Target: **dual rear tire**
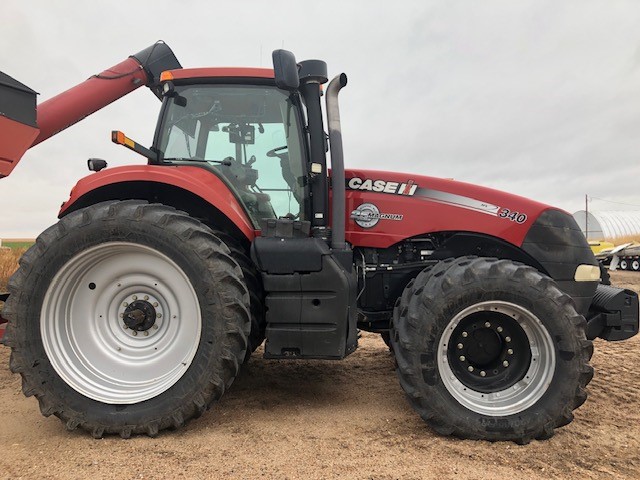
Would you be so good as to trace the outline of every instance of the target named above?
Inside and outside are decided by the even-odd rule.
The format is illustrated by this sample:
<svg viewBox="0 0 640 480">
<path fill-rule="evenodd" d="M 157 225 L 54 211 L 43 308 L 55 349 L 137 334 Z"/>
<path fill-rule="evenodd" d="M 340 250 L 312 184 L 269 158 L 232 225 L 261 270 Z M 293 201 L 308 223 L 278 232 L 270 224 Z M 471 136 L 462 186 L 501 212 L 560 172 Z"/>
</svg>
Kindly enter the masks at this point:
<svg viewBox="0 0 640 480">
<path fill-rule="evenodd" d="M 619 269 L 622 270 L 640 271 L 640 259 L 636 258 L 624 258 L 619 261 Z"/>
</svg>

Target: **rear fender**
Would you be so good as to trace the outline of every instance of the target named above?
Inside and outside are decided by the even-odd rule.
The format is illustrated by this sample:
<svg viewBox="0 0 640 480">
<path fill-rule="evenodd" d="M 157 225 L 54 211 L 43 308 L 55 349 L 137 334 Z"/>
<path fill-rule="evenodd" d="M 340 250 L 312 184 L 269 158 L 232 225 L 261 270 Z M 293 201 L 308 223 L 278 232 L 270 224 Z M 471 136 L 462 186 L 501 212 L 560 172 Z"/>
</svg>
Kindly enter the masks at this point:
<svg viewBox="0 0 640 480">
<path fill-rule="evenodd" d="M 214 208 L 209 213 L 218 212 L 251 242 L 255 237 L 256 231 L 245 211 L 225 183 L 214 174 L 205 169 L 192 166 L 170 166 L 143 165 L 109 168 L 81 179 L 72 190 L 68 201 L 63 204 L 59 213 L 59 217 L 97 202 L 113 199 L 124 200 L 134 198 L 158 202 L 158 191 L 174 192 L 167 203 L 190 212 L 189 205 L 184 205 L 185 197 L 198 199 Z M 167 187 L 175 187 L 168 191 Z"/>
</svg>

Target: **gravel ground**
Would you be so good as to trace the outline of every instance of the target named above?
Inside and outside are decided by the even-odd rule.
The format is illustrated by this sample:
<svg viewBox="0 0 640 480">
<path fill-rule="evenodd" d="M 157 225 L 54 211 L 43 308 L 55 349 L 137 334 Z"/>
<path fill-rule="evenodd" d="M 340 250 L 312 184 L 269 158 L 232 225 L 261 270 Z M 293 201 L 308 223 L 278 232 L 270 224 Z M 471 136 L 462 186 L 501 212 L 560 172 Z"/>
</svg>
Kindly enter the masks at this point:
<svg viewBox="0 0 640 480">
<path fill-rule="evenodd" d="M 640 478 L 640 395 L 638 391 L 640 359 L 640 337 L 621 343 L 596 342 L 593 360 L 596 374 L 589 387 L 589 400 L 577 411 L 575 421 L 547 441 L 534 441 L 527 446 L 443 438 L 429 430 L 407 404 L 395 376 L 393 359 L 377 335 L 363 334 L 359 350 L 342 362 L 301 361 L 287 362 L 263 360 L 258 351 L 222 401 L 182 430 L 162 433 L 158 438 L 139 437 L 128 440 L 111 437 L 96 441 L 83 432 L 67 432 L 57 419 L 41 417 L 35 399 L 22 396 L 19 377 L 9 372 L 9 349 L 0 346 L 0 478 L 57 479 L 116 478 L 121 479 L 222 478 L 324 479 L 328 478 L 387 479 L 538 479 L 561 478 L 602 479 Z M 612 274 L 614 284 L 640 290 L 640 273 L 624 272 Z"/>
</svg>

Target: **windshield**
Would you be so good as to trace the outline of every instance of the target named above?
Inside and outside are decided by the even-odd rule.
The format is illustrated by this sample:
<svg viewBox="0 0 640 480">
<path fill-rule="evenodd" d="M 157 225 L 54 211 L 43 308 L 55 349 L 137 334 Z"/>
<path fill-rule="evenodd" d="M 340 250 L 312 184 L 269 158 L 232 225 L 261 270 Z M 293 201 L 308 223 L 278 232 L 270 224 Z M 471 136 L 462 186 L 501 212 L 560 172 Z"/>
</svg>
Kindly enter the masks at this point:
<svg viewBox="0 0 640 480">
<path fill-rule="evenodd" d="M 274 87 L 254 86 L 194 85 L 176 88 L 177 96 L 171 98 L 165 112 L 158 144 L 164 161 L 185 162 L 198 162 L 207 164 L 226 180 L 257 224 L 260 219 L 285 217 L 304 219 L 303 201 L 305 194 L 301 134 L 295 109 L 290 96 Z"/>
</svg>

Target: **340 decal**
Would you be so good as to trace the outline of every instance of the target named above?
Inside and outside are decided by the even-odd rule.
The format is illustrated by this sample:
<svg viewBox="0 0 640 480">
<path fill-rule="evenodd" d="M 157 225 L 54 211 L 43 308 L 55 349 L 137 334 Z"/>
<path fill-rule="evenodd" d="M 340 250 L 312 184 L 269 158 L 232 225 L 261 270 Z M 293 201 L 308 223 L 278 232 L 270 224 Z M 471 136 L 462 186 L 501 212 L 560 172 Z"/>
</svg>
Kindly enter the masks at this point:
<svg viewBox="0 0 640 480">
<path fill-rule="evenodd" d="M 499 217 L 515 222 L 519 224 L 523 224 L 527 219 L 527 215 L 516 211 L 512 211 L 506 208 L 502 208 L 498 214 Z"/>
</svg>

